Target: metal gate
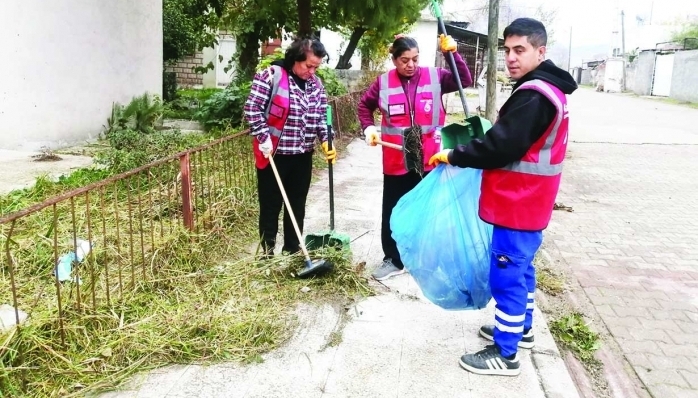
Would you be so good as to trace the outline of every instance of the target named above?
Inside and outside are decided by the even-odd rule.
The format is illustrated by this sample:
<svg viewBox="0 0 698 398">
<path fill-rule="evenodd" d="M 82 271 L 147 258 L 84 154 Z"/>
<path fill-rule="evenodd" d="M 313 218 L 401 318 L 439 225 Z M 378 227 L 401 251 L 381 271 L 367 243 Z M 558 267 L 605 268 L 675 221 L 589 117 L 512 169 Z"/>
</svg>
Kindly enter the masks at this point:
<svg viewBox="0 0 698 398">
<path fill-rule="evenodd" d="M 651 95 L 668 97 L 670 94 L 671 84 L 673 71 L 674 53 L 670 53 L 666 54 L 657 54 L 655 58 L 655 64 Z"/>
</svg>

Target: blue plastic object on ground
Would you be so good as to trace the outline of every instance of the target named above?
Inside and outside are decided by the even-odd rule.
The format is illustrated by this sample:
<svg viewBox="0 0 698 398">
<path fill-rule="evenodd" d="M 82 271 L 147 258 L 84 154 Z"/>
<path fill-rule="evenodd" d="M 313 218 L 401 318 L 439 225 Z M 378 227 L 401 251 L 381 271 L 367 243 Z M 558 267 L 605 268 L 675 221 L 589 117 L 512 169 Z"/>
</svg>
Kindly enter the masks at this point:
<svg viewBox="0 0 698 398">
<path fill-rule="evenodd" d="M 462 168 L 441 164 L 430 173 L 411 191 L 402 198 L 393 210 L 390 222 L 392 233 L 404 264 L 427 299 L 442 308 L 449 310 L 467 310 L 484 308 L 491 298 L 489 278 L 492 226 L 482 221 L 478 215 L 478 208 L 482 170 Z"/>
</svg>

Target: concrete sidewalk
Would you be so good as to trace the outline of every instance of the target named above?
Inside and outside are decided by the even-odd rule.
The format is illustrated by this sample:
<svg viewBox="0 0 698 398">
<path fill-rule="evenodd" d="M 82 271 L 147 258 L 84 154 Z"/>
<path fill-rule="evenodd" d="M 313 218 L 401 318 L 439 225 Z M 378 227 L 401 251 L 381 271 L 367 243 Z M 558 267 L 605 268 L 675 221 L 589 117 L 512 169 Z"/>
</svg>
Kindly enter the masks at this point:
<svg viewBox="0 0 698 398">
<path fill-rule="evenodd" d="M 103 397 L 427 397 L 502 397 L 514 394 L 518 397 L 579 397 L 540 311 L 536 308 L 534 326 L 537 344 L 534 349 L 521 351 L 522 373 L 519 377 L 479 376 L 462 370 L 457 363 L 462 353 L 479 350 L 488 342 L 477 335 L 480 324 L 493 322 L 493 306 L 481 311 L 448 312 L 430 303 L 422 295 L 408 273 L 389 280 L 383 285 L 373 282 L 380 293 L 358 303 L 347 311 L 351 319 L 342 329 L 339 315 L 334 308 L 303 305 L 297 311 L 302 325 L 287 346 L 264 356 L 264 363 L 246 366 L 236 364 L 168 367 L 138 378 L 131 383 L 130 390 L 103 394 Z M 366 261 L 368 274 L 382 261 L 380 235 L 382 175 L 381 170 L 381 149 L 368 147 L 361 140 L 354 140 L 335 166 L 336 230 L 351 235 L 355 263 Z M 329 217 L 327 172 L 312 186 L 306 216 L 306 232 L 327 229 Z M 342 331 L 341 343 L 330 348 L 326 345 L 334 331 Z"/>
<path fill-rule="evenodd" d="M 93 163 L 93 159 L 88 156 L 81 156 L 60 154 L 61 161 L 35 161 L 32 156 L 40 155 L 42 152 L 34 151 L 24 151 L 0 150 L 0 169 L 2 172 L 0 175 L 0 194 L 7 194 L 13 190 L 27 188 L 34 186 L 37 177 L 45 175 L 52 179 L 56 179 L 62 175 L 68 175 L 76 169 L 89 166 Z"/>
</svg>

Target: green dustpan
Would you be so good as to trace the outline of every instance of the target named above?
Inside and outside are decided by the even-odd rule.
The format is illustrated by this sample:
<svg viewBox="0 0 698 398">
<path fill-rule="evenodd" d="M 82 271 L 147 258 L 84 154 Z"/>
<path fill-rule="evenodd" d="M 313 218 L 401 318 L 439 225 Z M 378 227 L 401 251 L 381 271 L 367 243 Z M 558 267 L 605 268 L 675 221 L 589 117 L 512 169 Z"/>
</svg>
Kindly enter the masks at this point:
<svg viewBox="0 0 698 398">
<path fill-rule="evenodd" d="M 317 250 L 323 248 L 333 248 L 337 250 L 344 250 L 349 251 L 350 241 L 350 236 L 334 231 L 334 203 L 333 180 L 333 166 L 331 162 L 328 162 L 329 184 L 330 226 L 330 230 L 306 235 L 305 240 L 305 246 L 310 250 Z M 327 109 L 328 148 L 332 150 L 332 141 L 333 137 L 332 124 L 332 109 L 328 104 Z"/>
<path fill-rule="evenodd" d="M 479 116 L 470 116 L 467 105 L 466 98 L 455 62 L 453 54 L 449 52 L 447 57 L 453 74 L 458 86 L 460 99 L 466 116 L 465 124 L 452 123 L 443 127 L 441 131 L 442 149 L 454 149 L 458 144 L 467 145 L 472 139 L 483 138 L 485 134 L 492 126 L 490 121 Z M 436 0 L 432 0 L 432 8 L 438 22 L 442 34 L 447 35 L 440 8 Z"/>
<path fill-rule="evenodd" d="M 453 123 L 445 126 L 441 129 L 441 140 L 443 149 L 453 149 L 458 145 L 467 145 L 472 139 L 483 138 L 485 134 L 492 126 L 491 122 L 484 118 L 477 116 L 473 116 L 466 119 L 464 124 Z"/>
</svg>

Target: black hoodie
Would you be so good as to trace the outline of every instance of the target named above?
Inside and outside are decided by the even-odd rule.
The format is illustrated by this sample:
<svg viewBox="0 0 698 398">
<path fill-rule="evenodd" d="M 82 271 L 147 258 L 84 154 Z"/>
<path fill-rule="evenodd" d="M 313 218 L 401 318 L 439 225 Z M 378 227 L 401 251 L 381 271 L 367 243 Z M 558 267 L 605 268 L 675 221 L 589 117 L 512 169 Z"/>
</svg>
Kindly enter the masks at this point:
<svg viewBox="0 0 698 398">
<path fill-rule="evenodd" d="M 448 160 L 451 165 L 481 169 L 494 169 L 503 167 L 515 161 L 521 160 L 534 143 L 540 139 L 552 122 L 556 115 L 556 106 L 542 94 L 537 91 L 525 89 L 514 93 L 501 108 L 498 120 L 486 134 L 484 138 L 471 141 L 467 146 L 460 145 L 449 154 Z M 519 79 L 513 89 L 514 91 L 522 84 L 527 81 L 538 79 L 548 82 L 559 88 L 562 92 L 568 95 L 574 92 L 578 88 L 576 83 L 570 74 L 554 65 L 550 60 L 546 60 L 535 69 Z"/>
</svg>

